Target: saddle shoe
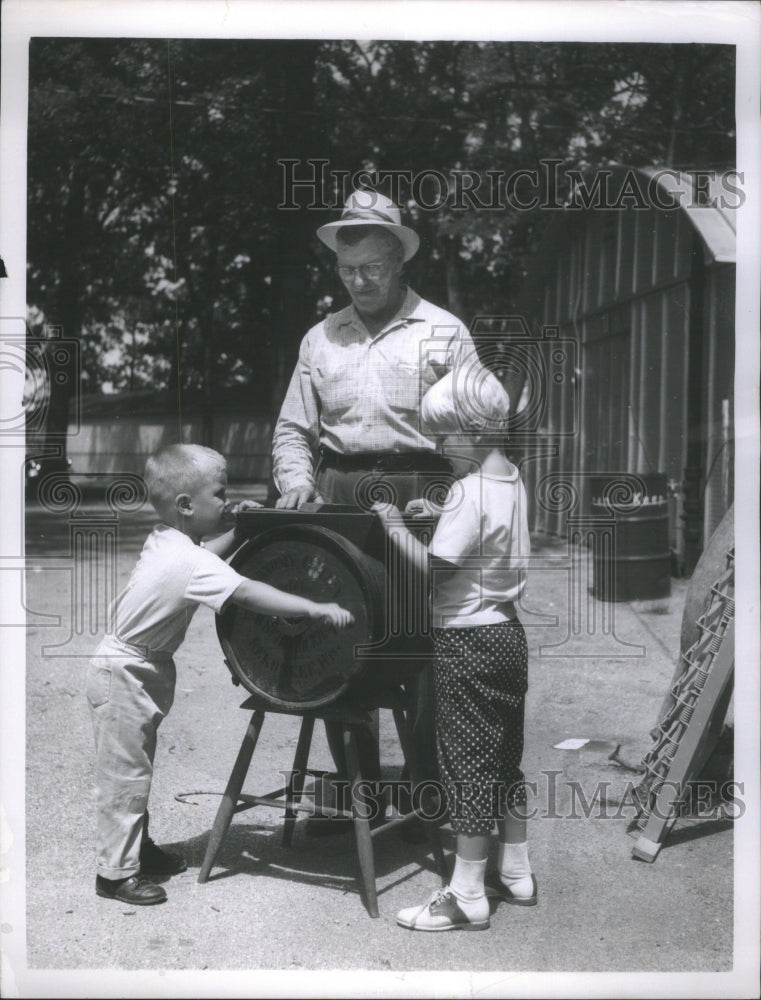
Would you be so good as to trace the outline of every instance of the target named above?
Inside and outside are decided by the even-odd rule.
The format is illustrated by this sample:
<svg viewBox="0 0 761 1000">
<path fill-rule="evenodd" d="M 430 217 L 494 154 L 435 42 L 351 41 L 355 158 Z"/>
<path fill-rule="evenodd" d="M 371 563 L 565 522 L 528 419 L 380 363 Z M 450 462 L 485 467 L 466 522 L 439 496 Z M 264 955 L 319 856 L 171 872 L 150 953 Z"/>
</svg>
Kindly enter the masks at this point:
<svg viewBox="0 0 761 1000">
<path fill-rule="evenodd" d="M 453 930 L 477 931 L 489 929 L 488 903 L 483 901 L 486 908 L 484 915 L 480 917 L 470 917 L 462 909 L 449 886 L 434 892 L 428 901 L 421 906 L 406 908 L 398 912 L 396 920 L 399 926 L 413 930 L 429 932 L 441 932 Z"/>
</svg>

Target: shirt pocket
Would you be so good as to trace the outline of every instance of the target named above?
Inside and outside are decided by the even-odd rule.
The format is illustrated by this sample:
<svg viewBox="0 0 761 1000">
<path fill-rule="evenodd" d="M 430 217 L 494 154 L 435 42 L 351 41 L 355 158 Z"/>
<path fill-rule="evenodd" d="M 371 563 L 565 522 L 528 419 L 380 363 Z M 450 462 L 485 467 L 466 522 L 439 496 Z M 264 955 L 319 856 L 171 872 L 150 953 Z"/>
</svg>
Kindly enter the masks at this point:
<svg viewBox="0 0 761 1000">
<path fill-rule="evenodd" d="M 397 362 L 389 367 L 387 378 L 387 394 L 390 407 L 396 411 L 407 412 L 419 412 L 422 397 L 428 387 L 424 372 L 419 365 L 402 362 Z"/>
<path fill-rule="evenodd" d="M 112 671 L 111 666 L 96 659 L 89 667 L 86 686 L 86 695 L 88 702 L 92 708 L 97 708 L 107 703 L 110 698 Z"/>
<path fill-rule="evenodd" d="M 331 417 L 340 417 L 356 404 L 358 396 L 358 391 L 363 385 L 365 378 L 360 366 L 344 363 L 331 366 L 318 364 L 313 368 L 312 379 L 314 387 L 319 398 L 322 416 L 329 423 Z"/>
</svg>

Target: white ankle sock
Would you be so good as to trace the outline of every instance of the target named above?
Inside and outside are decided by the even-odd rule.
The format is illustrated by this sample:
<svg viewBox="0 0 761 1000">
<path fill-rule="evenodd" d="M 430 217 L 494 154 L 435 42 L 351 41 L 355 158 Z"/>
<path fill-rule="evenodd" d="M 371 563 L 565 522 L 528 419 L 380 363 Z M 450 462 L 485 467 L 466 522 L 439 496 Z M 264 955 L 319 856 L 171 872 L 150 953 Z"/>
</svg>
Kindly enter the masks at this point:
<svg viewBox="0 0 761 1000">
<path fill-rule="evenodd" d="M 532 869 L 528 857 L 528 847 L 527 842 L 516 844 L 500 842 L 498 848 L 498 866 L 501 882 L 510 889 L 514 896 L 521 898 L 527 898 L 533 895 Z"/>
<path fill-rule="evenodd" d="M 489 904 L 484 892 L 484 881 L 487 859 L 475 860 L 468 860 L 456 855 L 454 871 L 450 883 L 450 888 L 457 899 L 463 912 L 471 919 L 483 919 L 489 915 Z"/>
</svg>

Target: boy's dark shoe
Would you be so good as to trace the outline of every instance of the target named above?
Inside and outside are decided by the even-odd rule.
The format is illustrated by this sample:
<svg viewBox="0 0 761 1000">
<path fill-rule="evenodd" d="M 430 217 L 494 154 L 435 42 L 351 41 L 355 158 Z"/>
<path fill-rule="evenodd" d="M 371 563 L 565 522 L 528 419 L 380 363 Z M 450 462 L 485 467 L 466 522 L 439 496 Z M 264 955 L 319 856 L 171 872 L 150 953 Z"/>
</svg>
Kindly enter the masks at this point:
<svg viewBox="0 0 761 1000">
<path fill-rule="evenodd" d="M 115 880 L 107 879 L 96 875 L 96 894 L 101 897 L 113 899 L 133 905 L 152 905 L 166 901 L 167 895 L 162 887 L 143 878 L 141 874 L 136 874 L 125 879 Z"/>
<path fill-rule="evenodd" d="M 142 874 L 153 875 L 173 875 L 181 873 L 187 870 L 186 860 L 181 855 L 165 851 L 156 845 L 152 839 L 148 838 L 141 844 L 140 853 L 140 865 Z"/>
</svg>

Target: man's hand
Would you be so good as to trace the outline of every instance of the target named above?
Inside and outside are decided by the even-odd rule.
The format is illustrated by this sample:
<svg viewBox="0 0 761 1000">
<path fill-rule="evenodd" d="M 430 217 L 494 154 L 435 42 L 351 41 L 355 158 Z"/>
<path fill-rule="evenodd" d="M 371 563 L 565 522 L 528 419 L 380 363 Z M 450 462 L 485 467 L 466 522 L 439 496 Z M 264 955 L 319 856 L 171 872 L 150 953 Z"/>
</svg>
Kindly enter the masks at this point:
<svg viewBox="0 0 761 1000">
<path fill-rule="evenodd" d="M 344 628 L 354 624 L 355 619 L 351 612 L 335 603 L 315 603 L 313 612 L 312 610 L 310 617 L 338 628 Z"/>
<path fill-rule="evenodd" d="M 275 507 L 279 509 L 297 509 L 303 504 L 312 500 L 318 503 L 323 503 L 322 499 L 317 493 L 314 487 L 310 486 L 301 486 L 287 491 L 276 500 Z"/>
</svg>

